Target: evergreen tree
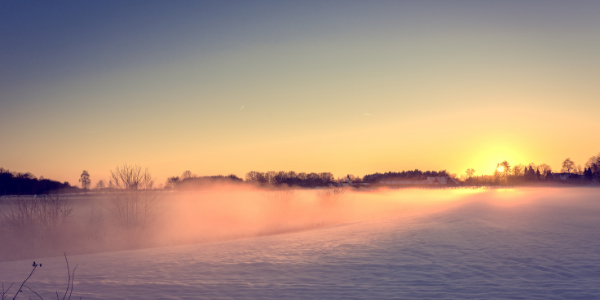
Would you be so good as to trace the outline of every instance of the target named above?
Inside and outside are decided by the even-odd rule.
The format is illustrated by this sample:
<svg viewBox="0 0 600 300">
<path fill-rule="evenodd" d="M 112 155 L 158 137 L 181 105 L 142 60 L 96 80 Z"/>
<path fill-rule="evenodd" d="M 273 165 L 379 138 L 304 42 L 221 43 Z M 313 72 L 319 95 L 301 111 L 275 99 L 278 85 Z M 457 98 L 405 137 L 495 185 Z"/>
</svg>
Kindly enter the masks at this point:
<svg viewBox="0 0 600 300">
<path fill-rule="evenodd" d="M 532 167 L 533 166 L 529 166 L 529 168 L 525 170 L 525 177 L 527 180 L 531 180 L 534 179 L 535 173 L 535 172 Z"/>
<path fill-rule="evenodd" d="M 585 179 L 590 180 L 592 179 L 592 172 L 591 167 L 589 168 L 585 168 L 584 173 L 584 175 Z"/>
</svg>

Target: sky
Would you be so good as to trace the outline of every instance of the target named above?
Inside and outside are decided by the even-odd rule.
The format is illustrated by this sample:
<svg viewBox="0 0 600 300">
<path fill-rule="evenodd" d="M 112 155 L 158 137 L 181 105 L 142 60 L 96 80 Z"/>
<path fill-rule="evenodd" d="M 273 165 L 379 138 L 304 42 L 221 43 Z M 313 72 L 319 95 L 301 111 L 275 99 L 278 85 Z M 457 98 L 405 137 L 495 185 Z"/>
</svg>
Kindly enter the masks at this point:
<svg viewBox="0 0 600 300">
<path fill-rule="evenodd" d="M 100 179 L 107 180 L 111 169 L 126 163 L 149 168 L 158 184 L 189 169 L 198 175 L 234 174 L 242 178 L 249 171 L 331 172 L 337 177 L 403 170 L 444 170 L 463 175 L 468 167 L 476 170 L 475 175 L 490 174 L 501 160 L 514 164 L 547 163 L 557 172 L 567 156 L 581 165 L 600 151 L 600 84 L 600 1 L 509 1 L 191 1 L 0 1 L 0 167 L 76 184 L 83 169 L 90 173 L 93 186 Z"/>
</svg>

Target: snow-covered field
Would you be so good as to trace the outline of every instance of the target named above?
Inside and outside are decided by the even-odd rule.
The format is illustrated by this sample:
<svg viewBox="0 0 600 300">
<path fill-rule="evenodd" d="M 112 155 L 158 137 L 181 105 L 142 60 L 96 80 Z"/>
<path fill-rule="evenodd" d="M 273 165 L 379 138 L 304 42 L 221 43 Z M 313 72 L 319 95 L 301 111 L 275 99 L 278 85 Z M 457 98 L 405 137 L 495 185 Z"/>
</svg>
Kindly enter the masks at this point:
<svg viewBox="0 0 600 300">
<path fill-rule="evenodd" d="M 71 268 L 78 263 L 73 298 L 92 299 L 412 299 L 600 299 L 600 188 L 533 188 L 512 190 L 445 190 L 420 192 L 419 197 L 440 198 L 441 193 L 454 193 L 454 196 L 420 209 L 407 205 L 404 212 L 370 219 L 363 218 L 329 227 L 290 233 L 210 243 L 70 256 Z M 52 299 L 56 290 L 62 295 L 66 287 L 67 273 L 63 257 L 35 259 L 43 265 L 26 284 L 47 299 Z M 32 260 L 0 262 L 0 283 L 20 282 L 30 273 Z M 392 201 L 408 191 L 399 191 L 382 194 Z M 25 289 L 21 299 L 37 297 Z"/>
</svg>

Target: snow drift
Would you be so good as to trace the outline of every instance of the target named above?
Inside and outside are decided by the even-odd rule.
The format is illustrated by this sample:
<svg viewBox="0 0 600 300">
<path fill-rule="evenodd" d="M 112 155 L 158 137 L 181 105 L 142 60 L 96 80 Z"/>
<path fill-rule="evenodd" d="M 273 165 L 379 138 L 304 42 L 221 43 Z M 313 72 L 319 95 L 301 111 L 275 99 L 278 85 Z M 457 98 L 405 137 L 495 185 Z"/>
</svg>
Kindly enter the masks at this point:
<svg viewBox="0 0 600 300">
<path fill-rule="evenodd" d="M 74 295 L 88 299 L 227 299 L 236 298 L 285 299 L 388 299 L 392 298 L 411 299 L 435 298 L 458 299 L 600 299 L 600 195 L 595 188 L 534 188 L 509 190 L 404 190 L 354 194 L 343 209 L 339 209 L 334 216 L 338 225 L 290 233 L 225 241 L 126 251 L 70 256 L 71 264 L 79 264 Z M 55 290 L 64 290 L 66 273 L 63 257 L 35 259 L 45 265 L 28 284 L 39 293 L 51 297 Z M 0 262 L 0 282 L 14 282 L 24 279 L 30 270 L 31 260 Z M 298 215 L 304 210 L 325 212 L 317 209 L 318 198 L 314 196 L 314 206 L 304 204 L 290 208 Z M 196 212 L 209 211 L 206 206 L 195 207 L 177 206 L 194 216 Z M 288 215 L 278 212 L 266 224 L 274 224 Z M 252 208 L 233 201 L 240 214 Z M 257 221 L 270 212 L 261 210 L 253 212 Z M 191 217 L 182 217 L 181 222 L 193 222 Z M 224 231 L 245 227 L 237 224 Z M 248 233 L 264 227 L 255 225 Z M 293 219 L 291 224 L 301 223 L 302 219 Z M 165 228 L 164 233 L 173 233 L 172 228 Z M 246 220 L 239 224 L 255 224 Z M 179 238 L 189 236 L 185 231 Z"/>
</svg>

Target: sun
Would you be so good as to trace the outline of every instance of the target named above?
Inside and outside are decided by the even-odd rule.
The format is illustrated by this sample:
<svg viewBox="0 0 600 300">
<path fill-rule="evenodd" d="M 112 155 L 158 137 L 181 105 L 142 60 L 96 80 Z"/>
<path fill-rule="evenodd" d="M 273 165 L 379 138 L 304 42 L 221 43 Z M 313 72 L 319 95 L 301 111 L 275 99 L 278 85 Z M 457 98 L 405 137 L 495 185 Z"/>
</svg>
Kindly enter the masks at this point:
<svg viewBox="0 0 600 300">
<path fill-rule="evenodd" d="M 503 167 L 505 166 L 499 166 L 498 168 L 497 166 L 497 171 L 501 173 L 503 173 L 505 168 Z"/>
</svg>

